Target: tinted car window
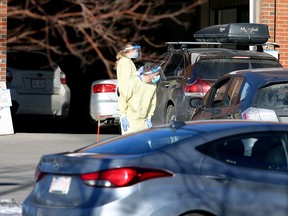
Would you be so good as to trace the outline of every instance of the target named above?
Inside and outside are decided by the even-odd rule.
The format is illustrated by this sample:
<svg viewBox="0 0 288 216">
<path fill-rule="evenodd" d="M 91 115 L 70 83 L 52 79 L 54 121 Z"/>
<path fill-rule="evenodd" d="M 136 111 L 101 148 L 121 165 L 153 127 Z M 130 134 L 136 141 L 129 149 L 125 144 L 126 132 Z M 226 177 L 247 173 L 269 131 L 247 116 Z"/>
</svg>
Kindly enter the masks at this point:
<svg viewBox="0 0 288 216">
<path fill-rule="evenodd" d="M 211 106 L 214 107 L 222 106 L 224 102 L 224 98 L 227 87 L 229 83 L 230 79 L 228 79 L 224 80 L 221 84 L 222 85 L 215 86 L 211 94 L 212 103 Z M 208 106 L 211 104 L 207 104 Z M 228 101 L 227 103 L 229 103 Z"/>
<path fill-rule="evenodd" d="M 175 132 L 174 130 L 170 129 L 164 129 L 160 130 L 155 130 L 145 133 L 145 135 L 141 133 L 128 137 L 124 139 L 120 138 L 115 139 L 115 141 L 108 143 L 103 142 L 83 149 L 79 150 L 79 152 L 92 153 L 119 154 L 134 154 L 145 153 L 157 150 L 179 142 L 189 137 L 194 136 L 199 133 L 189 130 L 185 130 L 179 129 Z"/>
<path fill-rule="evenodd" d="M 280 106 L 278 107 L 287 106 L 288 104 L 288 83 L 283 83 L 285 84 L 276 84 L 260 89 L 255 99 L 255 101 L 254 103 L 256 107 L 264 108 L 267 107 L 271 107 Z"/>
<path fill-rule="evenodd" d="M 237 166 L 252 168 L 269 170 L 278 171 L 287 171 L 287 158 L 286 154 L 287 148 L 287 136 L 284 132 L 283 134 L 279 133 L 280 134 L 261 134 L 257 135 L 253 134 L 244 136 L 240 138 L 229 138 L 212 143 L 205 144 L 196 148 L 196 149 L 205 154 L 213 158 L 226 163 Z"/>
<path fill-rule="evenodd" d="M 183 72 L 184 66 L 184 56 L 181 54 L 173 54 L 170 58 L 165 66 L 164 71 L 165 76 L 167 77 L 179 76 L 183 75 L 182 70 Z"/>
<path fill-rule="evenodd" d="M 7 66 L 10 67 L 19 69 L 24 70 L 39 70 L 44 69 L 49 70 L 53 69 L 49 60 L 45 55 L 38 53 L 18 52 L 10 52 L 12 53 L 7 53 Z M 33 62 L 31 65 L 31 61 Z"/>
<path fill-rule="evenodd" d="M 233 104 L 238 104 L 240 102 L 240 98 L 239 94 L 241 86 L 243 79 L 243 78 L 238 77 L 234 79 L 233 79 L 231 84 L 228 90 L 228 92 L 224 101 L 225 104 L 223 105 L 229 106 Z"/>
<path fill-rule="evenodd" d="M 195 69 L 195 76 L 201 78 L 206 79 L 210 79 L 214 80 L 217 79 L 227 73 L 232 71 L 244 69 L 260 68 L 275 67 L 279 67 L 279 63 L 275 61 L 267 60 L 246 59 L 242 59 L 236 58 L 234 59 L 229 58 L 225 59 L 203 59 L 198 62 L 197 63 Z"/>
<path fill-rule="evenodd" d="M 257 68 L 264 68 L 275 67 L 279 67 L 279 63 L 275 61 L 265 60 L 251 60 L 250 63 L 250 68 L 248 69 Z"/>
</svg>

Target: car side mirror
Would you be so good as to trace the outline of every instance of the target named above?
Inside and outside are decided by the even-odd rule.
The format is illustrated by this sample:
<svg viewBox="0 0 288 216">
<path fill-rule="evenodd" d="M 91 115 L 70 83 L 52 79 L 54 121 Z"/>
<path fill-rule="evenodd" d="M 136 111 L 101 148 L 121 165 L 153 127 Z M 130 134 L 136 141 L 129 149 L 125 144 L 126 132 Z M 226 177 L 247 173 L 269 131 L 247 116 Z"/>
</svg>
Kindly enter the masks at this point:
<svg viewBox="0 0 288 216">
<path fill-rule="evenodd" d="M 204 105 L 203 98 L 191 98 L 190 101 L 190 106 L 194 108 L 200 108 L 204 107 Z"/>
</svg>

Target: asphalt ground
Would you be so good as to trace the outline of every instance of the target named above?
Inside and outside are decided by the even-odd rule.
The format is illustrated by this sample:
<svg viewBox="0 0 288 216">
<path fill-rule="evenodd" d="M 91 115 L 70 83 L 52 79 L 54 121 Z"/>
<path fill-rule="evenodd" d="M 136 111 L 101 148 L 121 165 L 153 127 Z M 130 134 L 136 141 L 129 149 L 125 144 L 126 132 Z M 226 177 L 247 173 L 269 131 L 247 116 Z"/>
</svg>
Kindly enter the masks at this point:
<svg viewBox="0 0 288 216">
<path fill-rule="evenodd" d="M 87 145 L 116 136 L 119 136 L 117 128 L 100 128 L 100 133 L 97 134 L 98 129 L 95 125 L 89 126 L 77 123 L 66 122 L 66 124 L 56 121 L 51 122 L 46 120 L 36 121 L 31 119 L 24 122 L 23 121 L 19 122 L 13 121 L 14 125 L 15 133 L 10 135 L 0 135 L 0 144 L 1 148 L 0 159 L 0 199 L 13 199 L 20 203 L 22 203 L 32 189 L 33 185 L 35 169 L 40 158 L 44 154 L 57 153 L 67 151 L 74 150 Z"/>
</svg>

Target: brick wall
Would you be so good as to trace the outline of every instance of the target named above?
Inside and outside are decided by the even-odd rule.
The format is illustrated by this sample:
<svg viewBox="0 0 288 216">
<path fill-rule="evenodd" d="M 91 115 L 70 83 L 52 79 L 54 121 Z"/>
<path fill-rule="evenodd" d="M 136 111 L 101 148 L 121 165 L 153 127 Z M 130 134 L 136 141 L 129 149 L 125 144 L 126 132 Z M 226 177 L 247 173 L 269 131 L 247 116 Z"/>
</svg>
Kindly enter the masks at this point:
<svg viewBox="0 0 288 216">
<path fill-rule="evenodd" d="M 7 29 L 7 0 L 0 0 L 0 81 L 6 81 L 6 47 Z"/>
<path fill-rule="evenodd" d="M 288 12 L 288 0 L 261 0 L 260 3 L 260 15 L 259 22 L 262 23 L 267 24 L 269 27 L 270 37 L 269 42 L 274 42 L 279 43 L 280 47 L 276 49 L 279 50 L 279 59 L 281 63 L 284 67 L 288 67 L 288 18 L 287 20 Z"/>
</svg>

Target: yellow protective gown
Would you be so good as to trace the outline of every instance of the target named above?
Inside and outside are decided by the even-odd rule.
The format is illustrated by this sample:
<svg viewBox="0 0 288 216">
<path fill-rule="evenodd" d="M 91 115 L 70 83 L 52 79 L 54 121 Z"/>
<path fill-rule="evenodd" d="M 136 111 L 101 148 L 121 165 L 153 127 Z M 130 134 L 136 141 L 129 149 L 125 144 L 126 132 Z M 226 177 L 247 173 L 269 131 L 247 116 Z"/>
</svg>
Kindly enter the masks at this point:
<svg viewBox="0 0 288 216">
<path fill-rule="evenodd" d="M 154 116 L 154 111 L 156 107 L 156 84 L 150 83 L 145 83 L 138 76 L 129 79 L 127 85 L 125 89 L 119 97 L 118 100 L 120 119 L 121 121 L 121 117 L 126 116 L 130 126 L 126 132 L 122 130 L 122 134 L 130 133 L 142 130 L 148 128 L 147 123 L 147 118 Z"/>
<path fill-rule="evenodd" d="M 127 86 L 127 80 L 131 78 L 137 76 L 137 70 L 134 63 L 130 58 L 123 56 L 117 63 L 117 70 L 116 68 L 117 73 L 118 89 L 118 90 L 121 95 L 121 90 Z"/>
</svg>

